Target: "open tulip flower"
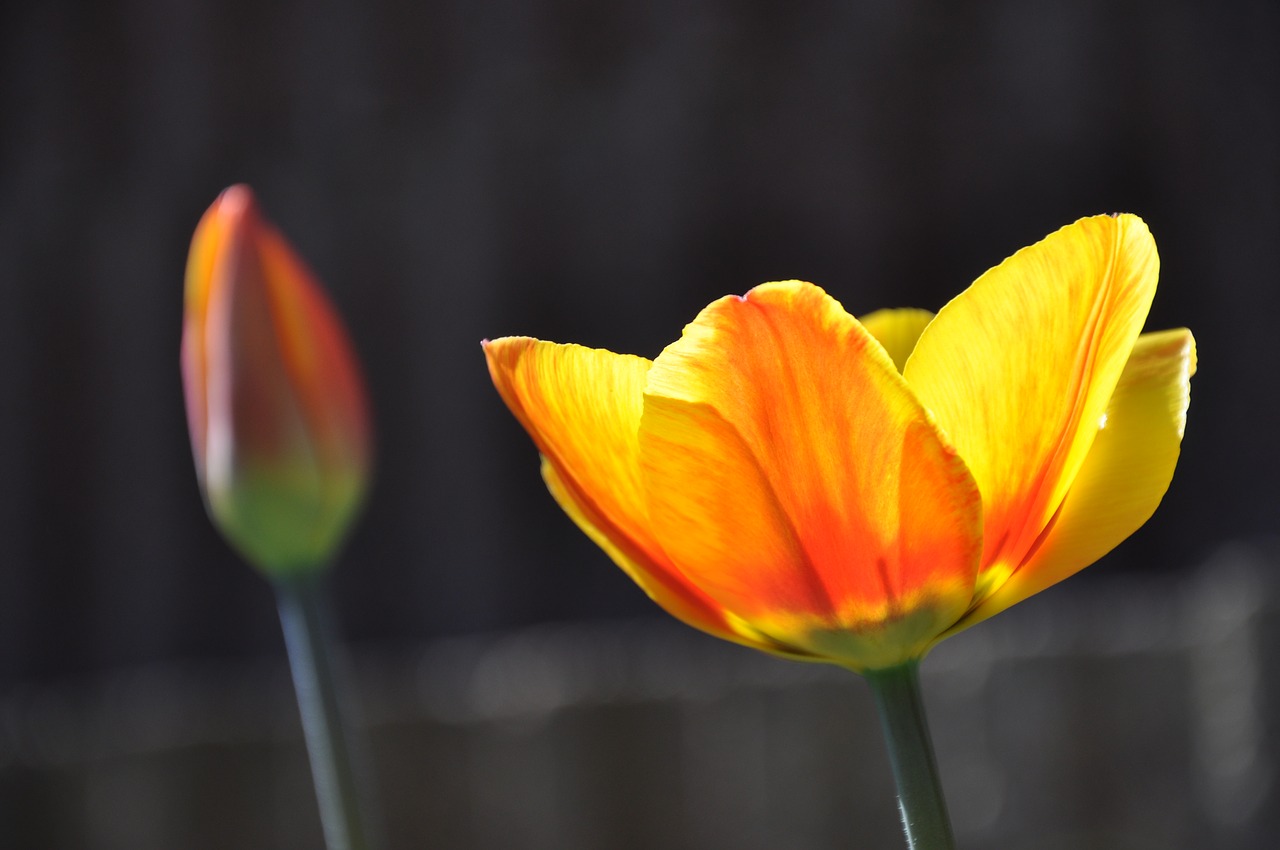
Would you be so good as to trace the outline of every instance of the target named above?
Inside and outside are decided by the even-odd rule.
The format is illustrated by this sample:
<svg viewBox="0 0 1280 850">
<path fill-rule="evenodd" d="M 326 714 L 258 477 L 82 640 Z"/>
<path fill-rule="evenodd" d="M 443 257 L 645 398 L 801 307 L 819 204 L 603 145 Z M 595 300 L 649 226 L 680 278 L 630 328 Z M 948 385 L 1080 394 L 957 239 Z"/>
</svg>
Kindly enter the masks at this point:
<svg viewBox="0 0 1280 850">
<path fill-rule="evenodd" d="M 712 303 L 654 360 L 521 337 L 498 338 L 484 347 L 494 385 L 539 449 L 546 485 L 565 512 L 662 607 L 678 618 L 713 635 L 783 656 L 834 663 L 868 675 L 915 664 L 938 642 L 1048 587 L 1100 558 L 1150 518 L 1170 483 L 1180 448 L 1195 361 L 1194 339 L 1187 329 L 1141 334 L 1157 283 L 1158 257 L 1148 227 L 1134 215 L 1082 218 L 989 270 L 935 315 L 921 310 L 884 310 L 856 319 L 819 287 L 799 281 L 768 283 Z"/>
<path fill-rule="evenodd" d="M 1126 215 L 1082 219 L 1008 258 L 933 316 L 922 310 L 883 310 L 856 320 L 819 287 L 798 281 L 771 283 L 713 302 L 654 360 L 513 336 L 485 343 L 495 386 L 542 453 L 544 479 L 560 506 L 660 605 L 685 622 L 723 638 L 784 655 L 831 661 L 860 671 L 891 666 L 922 656 L 938 641 L 1039 591 L 1098 559 L 1146 521 L 1166 492 L 1178 456 L 1196 356 L 1187 329 L 1140 335 L 1156 286 L 1158 262 L 1153 240 L 1140 218 Z"/>
</svg>

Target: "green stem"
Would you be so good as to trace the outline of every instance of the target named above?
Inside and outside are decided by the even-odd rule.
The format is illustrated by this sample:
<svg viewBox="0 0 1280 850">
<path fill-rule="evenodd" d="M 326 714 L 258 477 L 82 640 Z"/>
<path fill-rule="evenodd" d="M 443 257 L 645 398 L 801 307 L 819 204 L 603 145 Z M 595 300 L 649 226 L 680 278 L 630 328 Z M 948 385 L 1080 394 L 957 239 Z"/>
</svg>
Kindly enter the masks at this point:
<svg viewBox="0 0 1280 850">
<path fill-rule="evenodd" d="M 899 666 L 863 673 L 874 694 L 899 794 L 900 812 L 910 850 L 954 850 L 955 844 L 942 790 L 919 685 L 917 660 Z"/>
<path fill-rule="evenodd" d="M 310 761 L 327 850 L 372 850 L 376 845 L 370 840 L 361 811 L 361 797 L 350 743 L 342 719 L 343 700 L 340 695 L 335 664 L 333 641 L 321 579 L 316 576 L 273 581 Z"/>
</svg>

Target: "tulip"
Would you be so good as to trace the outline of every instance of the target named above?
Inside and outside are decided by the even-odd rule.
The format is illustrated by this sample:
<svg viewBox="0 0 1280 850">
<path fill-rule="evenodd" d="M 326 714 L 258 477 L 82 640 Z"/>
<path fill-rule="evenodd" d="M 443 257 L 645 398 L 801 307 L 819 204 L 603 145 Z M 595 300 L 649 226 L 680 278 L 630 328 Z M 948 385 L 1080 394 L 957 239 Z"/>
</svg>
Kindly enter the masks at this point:
<svg viewBox="0 0 1280 850">
<path fill-rule="evenodd" d="M 1049 586 L 1101 557 L 1149 519 L 1170 483 L 1180 447 L 1195 361 L 1194 339 L 1187 329 L 1140 334 L 1157 284 L 1158 258 L 1147 226 L 1134 215 L 1082 218 L 988 271 L 934 316 L 922 310 L 884 310 L 856 320 L 818 286 L 796 281 L 770 283 L 712 303 L 654 360 L 515 336 L 484 343 L 496 389 L 542 453 L 543 479 L 562 509 L 656 602 L 682 621 L 722 638 L 788 657 L 829 661 L 863 673 L 918 660 L 939 641 Z"/>
<path fill-rule="evenodd" d="M 365 391 L 350 342 L 335 311 L 310 272 L 277 230 L 262 218 L 249 187 L 234 186 L 224 191 L 201 219 L 193 239 L 186 274 L 185 311 L 181 358 L 189 428 L 200 486 L 212 520 L 237 551 L 270 575 L 291 575 L 311 571 L 327 563 L 355 516 L 366 488 L 371 453 L 370 425 Z"/>
<path fill-rule="evenodd" d="M 261 217 L 250 188 L 240 185 L 226 189 L 203 216 L 194 235 L 187 267 L 181 361 L 189 427 L 199 482 L 210 517 L 233 547 L 265 574 L 275 589 L 327 846 L 331 850 L 369 850 L 377 846 L 367 823 L 350 732 L 343 717 L 342 688 L 323 588 L 324 570 L 354 518 L 366 488 L 371 455 L 368 404 L 353 350 L 338 316 L 307 267 L 278 232 Z"/>
<path fill-rule="evenodd" d="M 500 395 L 540 450 L 545 483 L 560 506 L 650 597 L 678 619 L 718 637 L 783 656 L 838 664 L 864 675 L 875 696 L 897 782 L 907 844 L 917 850 L 954 847 L 919 690 L 918 663 L 936 643 L 1048 587 L 1100 558 L 1149 519 L 1170 483 L 1180 449 L 1196 360 L 1193 336 L 1187 330 L 1141 333 L 1157 285 L 1158 261 L 1152 236 L 1139 217 L 1085 217 L 990 269 L 935 315 L 921 310 L 881 310 L 857 320 L 817 286 L 797 281 L 769 283 L 710 304 L 655 360 L 516 336 L 483 343 L 490 373 Z"/>
</svg>

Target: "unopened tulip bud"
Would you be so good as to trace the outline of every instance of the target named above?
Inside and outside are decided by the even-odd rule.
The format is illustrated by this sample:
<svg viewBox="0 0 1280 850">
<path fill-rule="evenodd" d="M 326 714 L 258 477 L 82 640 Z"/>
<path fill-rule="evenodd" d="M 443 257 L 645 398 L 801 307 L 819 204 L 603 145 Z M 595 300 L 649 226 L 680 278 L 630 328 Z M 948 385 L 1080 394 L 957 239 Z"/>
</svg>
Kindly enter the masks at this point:
<svg viewBox="0 0 1280 850">
<path fill-rule="evenodd" d="M 186 272 L 182 367 L 188 420 L 200 486 L 212 521 L 242 555 L 272 577 L 292 576 L 326 566 L 358 510 L 366 487 L 371 457 L 371 431 L 365 390 L 351 345 L 339 317 L 307 267 L 273 226 L 262 219 L 250 188 L 240 185 L 225 190 L 201 219 L 193 239 Z"/>
</svg>

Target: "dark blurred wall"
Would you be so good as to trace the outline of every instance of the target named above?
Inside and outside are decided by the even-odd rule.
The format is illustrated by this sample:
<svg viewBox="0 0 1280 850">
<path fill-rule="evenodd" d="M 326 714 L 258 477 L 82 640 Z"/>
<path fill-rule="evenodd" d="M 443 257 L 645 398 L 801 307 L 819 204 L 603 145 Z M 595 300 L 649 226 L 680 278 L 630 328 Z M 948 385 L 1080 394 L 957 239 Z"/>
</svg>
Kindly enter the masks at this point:
<svg viewBox="0 0 1280 850">
<path fill-rule="evenodd" d="M 1162 283 L 1148 327 L 1191 326 L 1201 351 L 1182 466 L 1157 517 L 1094 571 L 1178 572 L 1222 539 L 1271 529 L 1280 512 L 1276 317 L 1280 315 L 1280 12 L 1267 2 L 878 2 L 823 4 L 681 2 L 182 2 L 143 0 L 98 5 L 51 0 L 0 12 L 0 683 L 181 656 L 230 656 L 279 651 L 268 588 L 225 547 L 204 518 L 187 446 L 177 366 L 184 255 L 197 218 L 225 185 L 244 180 L 330 288 L 361 350 L 377 408 L 380 454 L 376 489 L 336 576 L 345 631 L 356 640 L 395 640 L 553 620 L 635 615 L 655 609 L 560 513 L 541 487 L 534 450 L 490 388 L 478 341 L 515 332 L 654 356 L 711 299 L 775 278 L 818 281 L 855 313 L 897 304 L 937 308 L 989 265 L 1079 216 L 1122 209 L 1144 215 L 1161 246 Z"/>
</svg>

